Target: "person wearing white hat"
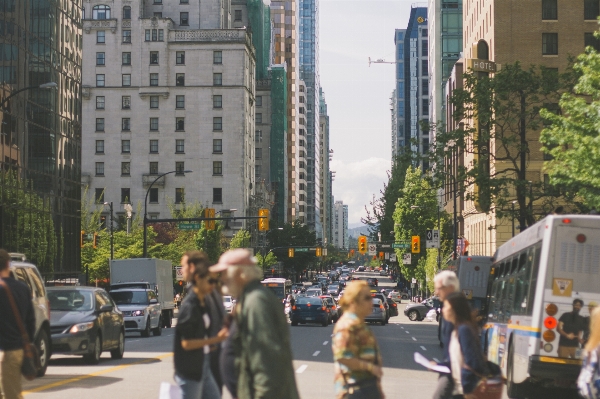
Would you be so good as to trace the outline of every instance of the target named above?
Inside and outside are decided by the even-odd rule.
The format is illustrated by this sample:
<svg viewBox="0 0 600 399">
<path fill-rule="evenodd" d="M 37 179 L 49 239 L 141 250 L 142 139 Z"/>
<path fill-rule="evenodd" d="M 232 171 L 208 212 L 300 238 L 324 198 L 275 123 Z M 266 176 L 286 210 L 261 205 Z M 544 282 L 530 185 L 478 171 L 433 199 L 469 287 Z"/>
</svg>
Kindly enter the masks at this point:
<svg viewBox="0 0 600 399">
<path fill-rule="evenodd" d="M 221 256 L 218 263 L 210 268 L 210 272 L 219 273 L 230 294 L 238 299 L 235 318 L 239 329 L 233 338 L 236 358 L 235 369 L 237 376 L 237 399 L 299 399 L 293 366 L 288 323 L 277 297 L 260 283 L 262 272 L 256 265 L 256 261 L 249 251 L 244 249 L 235 249 L 226 252 Z"/>
</svg>

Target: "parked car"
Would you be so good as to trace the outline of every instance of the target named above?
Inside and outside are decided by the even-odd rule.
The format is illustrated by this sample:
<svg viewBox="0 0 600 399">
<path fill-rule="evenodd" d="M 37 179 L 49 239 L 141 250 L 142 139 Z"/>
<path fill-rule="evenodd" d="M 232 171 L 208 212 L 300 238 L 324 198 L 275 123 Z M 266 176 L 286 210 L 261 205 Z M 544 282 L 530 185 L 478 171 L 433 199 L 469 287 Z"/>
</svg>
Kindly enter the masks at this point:
<svg viewBox="0 0 600 399">
<path fill-rule="evenodd" d="M 292 326 L 297 326 L 298 324 L 313 323 L 320 324 L 323 326 L 328 326 L 331 320 L 330 311 L 324 299 L 317 297 L 298 297 L 295 304 L 292 309 L 290 316 Z"/>
<path fill-rule="evenodd" d="M 74 286 L 76 287 L 47 287 L 48 297 L 51 309 L 51 334 L 53 353 L 57 353 L 69 355 L 82 355 L 85 361 L 90 364 L 98 364 L 102 352 L 110 351 L 112 359 L 119 359 L 123 357 L 125 341 L 125 328 L 123 314 L 103 288 Z"/>
<path fill-rule="evenodd" d="M 223 296 L 223 303 L 224 307 L 227 312 L 228 313 L 232 313 L 235 303 L 235 302 L 232 297 L 233 296 Z"/>
<path fill-rule="evenodd" d="M 385 310 L 386 318 L 386 323 L 388 322 L 391 315 L 390 312 L 390 308 L 388 304 L 386 296 L 382 293 L 377 292 L 373 293 L 372 292 L 372 297 L 380 299 Z"/>
<path fill-rule="evenodd" d="M 26 284 L 29 288 L 32 295 L 32 302 L 35 315 L 35 333 L 33 340 L 39 352 L 41 368 L 38 372 L 38 377 L 44 376 L 46 372 L 49 358 L 51 357 L 52 349 L 50 338 L 51 334 L 50 327 L 50 306 L 48 302 L 46 289 L 42 278 L 36 266 L 25 260 L 25 255 L 19 254 L 11 253 L 11 262 L 9 267 L 12 277 Z"/>
<path fill-rule="evenodd" d="M 140 332 L 142 337 L 149 337 L 151 330 L 154 336 L 160 336 L 162 332 L 161 307 L 157 297 L 155 291 L 150 289 L 139 289 L 132 288 L 126 289 L 111 290 L 109 294 L 123 314 L 125 322 L 125 332 Z"/>
<path fill-rule="evenodd" d="M 373 305 L 371 314 L 365 317 L 365 322 L 370 322 L 368 323 L 374 322 L 379 323 L 384 327 L 386 323 L 386 312 L 383 304 L 381 299 L 377 298 L 372 298 Z"/>
<path fill-rule="evenodd" d="M 399 315 L 398 306 L 394 300 L 388 297 L 387 299 L 386 297 L 386 301 L 389 307 L 389 313 L 390 317 L 398 316 Z"/>
<path fill-rule="evenodd" d="M 336 301 L 334 299 L 331 295 L 325 295 L 320 298 L 324 299 L 329 310 L 330 314 L 331 322 L 336 323 L 339 318 L 338 310 Z"/>
<path fill-rule="evenodd" d="M 438 297 L 431 297 L 419 303 L 416 303 L 407 305 L 403 313 L 412 321 L 422 321 L 426 316 L 428 312 L 432 309 L 436 309 L 441 307 L 441 303 Z"/>
</svg>

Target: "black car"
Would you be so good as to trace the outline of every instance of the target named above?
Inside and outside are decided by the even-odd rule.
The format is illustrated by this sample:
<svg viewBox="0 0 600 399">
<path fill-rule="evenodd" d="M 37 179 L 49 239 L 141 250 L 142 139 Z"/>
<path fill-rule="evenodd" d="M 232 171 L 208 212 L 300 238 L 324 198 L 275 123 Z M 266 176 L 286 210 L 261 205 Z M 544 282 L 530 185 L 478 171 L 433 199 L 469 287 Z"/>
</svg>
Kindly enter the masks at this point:
<svg viewBox="0 0 600 399">
<path fill-rule="evenodd" d="M 393 299 L 389 298 L 386 298 L 389 308 L 389 311 L 390 317 L 398 316 L 399 314 L 398 307 L 396 303 Z"/>
<path fill-rule="evenodd" d="M 50 308 L 50 325 L 53 353 L 72 355 L 82 355 L 87 363 L 94 364 L 98 363 L 102 352 L 109 350 L 113 359 L 122 359 L 124 351 L 125 331 L 123 315 L 111 298 L 104 289 L 93 287 L 48 287 L 47 292 Z"/>
<path fill-rule="evenodd" d="M 403 313 L 412 321 L 422 321 L 431 309 L 437 309 L 441 307 L 441 303 L 438 297 L 431 297 L 421 302 L 407 305 Z"/>
<path fill-rule="evenodd" d="M 325 300 L 318 297 L 298 297 L 290 313 L 290 318 L 292 326 L 297 326 L 298 324 L 313 323 L 321 324 L 323 326 L 328 326 L 331 321 L 331 317 L 330 310 L 327 306 Z"/>
</svg>

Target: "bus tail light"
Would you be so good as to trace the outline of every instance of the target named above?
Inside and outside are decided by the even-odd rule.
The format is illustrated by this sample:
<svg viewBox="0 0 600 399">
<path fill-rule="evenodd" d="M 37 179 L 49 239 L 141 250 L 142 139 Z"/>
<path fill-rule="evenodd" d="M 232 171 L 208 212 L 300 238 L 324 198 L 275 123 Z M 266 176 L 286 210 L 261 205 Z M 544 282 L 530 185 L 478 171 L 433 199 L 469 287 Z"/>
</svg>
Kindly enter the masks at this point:
<svg viewBox="0 0 600 399">
<path fill-rule="evenodd" d="M 546 313 L 550 316 L 553 316 L 557 314 L 558 310 L 558 309 L 557 305 L 556 305 L 552 303 L 546 305 L 545 309 Z"/>
<path fill-rule="evenodd" d="M 553 348 L 553 345 L 549 343 L 547 343 L 543 345 L 543 347 L 544 351 L 548 352 L 552 352 Z"/>
<path fill-rule="evenodd" d="M 569 224 L 571 223 L 571 219 L 566 218 L 561 221 L 565 224 Z"/>
<path fill-rule="evenodd" d="M 549 343 L 555 340 L 556 336 L 555 332 L 551 330 L 546 330 L 543 334 L 543 340 Z"/>
<path fill-rule="evenodd" d="M 296 306 L 293 306 L 292 309 L 293 310 L 295 311 L 297 308 Z"/>
<path fill-rule="evenodd" d="M 551 330 L 557 327 L 557 322 L 556 318 L 552 317 L 553 316 L 549 316 L 544 319 L 544 325 L 547 329 Z"/>
</svg>

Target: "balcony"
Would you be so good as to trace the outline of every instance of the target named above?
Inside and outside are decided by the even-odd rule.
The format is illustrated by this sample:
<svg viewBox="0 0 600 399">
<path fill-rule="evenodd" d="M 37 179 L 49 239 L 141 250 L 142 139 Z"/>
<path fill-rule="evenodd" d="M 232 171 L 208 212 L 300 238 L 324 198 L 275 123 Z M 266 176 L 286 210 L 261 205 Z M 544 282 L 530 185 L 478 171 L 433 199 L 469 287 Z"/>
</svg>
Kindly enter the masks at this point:
<svg viewBox="0 0 600 399">
<path fill-rule="evenodd" d="M 110 29 L 112 33 L 115 33 L 117 28 L 118 23 L 117 19 L 93 20 L 89 20 L 85 19 L 87 20 L 83 20 L 83 29 L 86 34 L 89 34 L 92 29 L 97 29 L 101 30 Z"/>
<path fill-rule="evenodd" d="M 168 42 L 210 42 L 214 43 L 225 42 L 233 42 L 244 43 L 249 46 L 252 46 L 250 38 L 246 31 L 242 29 L 223 29 L 219 30 L 173 30 L 168 32 Z"/>
</svg>

